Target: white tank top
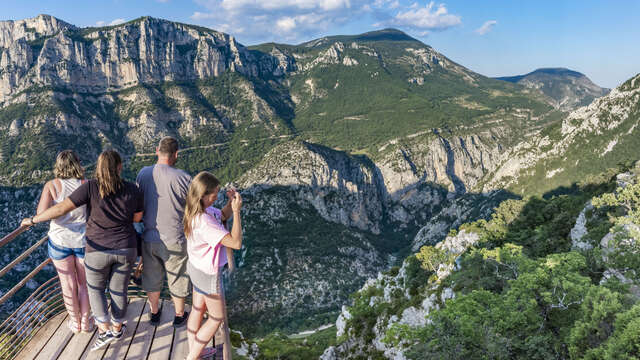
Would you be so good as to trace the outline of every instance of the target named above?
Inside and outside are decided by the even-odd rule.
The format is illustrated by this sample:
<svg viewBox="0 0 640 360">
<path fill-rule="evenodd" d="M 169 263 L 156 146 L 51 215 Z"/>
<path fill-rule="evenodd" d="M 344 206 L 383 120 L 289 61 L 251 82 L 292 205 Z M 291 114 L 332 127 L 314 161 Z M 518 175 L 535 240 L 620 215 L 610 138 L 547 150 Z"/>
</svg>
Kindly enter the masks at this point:
<svg viewBox="0 0 640 360">
<path fill-rule="evenodd" d="M 60 217 L 50 221 L 50 228 L 48 235 L 51 241 L 56 245 L 69 248 L 80 248 L 84 247 L 84 243 L 86 226 L 86 206 L 83 205 Z M 53 200 L 54 205 L 60 203 L 82 184 L 82 180 L 76 179 L 60 179 L 61 188 L 58 192 L 57 197 Z"/>
</svg>

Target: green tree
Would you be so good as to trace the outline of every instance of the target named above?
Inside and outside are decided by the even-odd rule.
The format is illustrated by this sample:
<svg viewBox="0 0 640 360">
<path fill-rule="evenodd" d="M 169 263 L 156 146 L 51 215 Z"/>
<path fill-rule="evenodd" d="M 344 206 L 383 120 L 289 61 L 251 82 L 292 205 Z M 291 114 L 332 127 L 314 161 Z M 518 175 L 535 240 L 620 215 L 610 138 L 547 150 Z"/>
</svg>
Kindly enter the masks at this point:
<svg viewBox="0 0 640 360">
<path fill-rule="evenodd" d="M 575 323 L 571 331 L 568 342 L 571 358 L 579 359 L 584 357 L 588 354 L 594 355 L 593 349 L 597 348 L 611 336 L 614 330 L 614 323 L 616 315 L 623 310 L 622 297 L 619 293 L 613 292 L 606 288 L 597 286 L 592 286 L 585 297 L 580 309 L 581 313 L 581 317 Z"/>
<path fill-rule="evenodd" d="M 439 248 L 432 246 L 423 246 L 418 254 L 416 254 L 416 258 L 421 261 L 421 265 L 423 269 L 431 271 L 436 272 L 439 266 L 449 261 L 449 257 L 445 251 Z"/>
</svg>

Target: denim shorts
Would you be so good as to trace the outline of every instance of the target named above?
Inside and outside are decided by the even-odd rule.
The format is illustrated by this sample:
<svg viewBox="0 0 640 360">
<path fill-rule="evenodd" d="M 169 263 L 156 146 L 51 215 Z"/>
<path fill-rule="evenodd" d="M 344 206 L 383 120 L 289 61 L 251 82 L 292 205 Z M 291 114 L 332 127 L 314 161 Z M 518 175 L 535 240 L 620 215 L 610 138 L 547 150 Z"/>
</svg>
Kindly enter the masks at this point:
<svg viewBox="0 0 640 360">
<path fill-rule="evenodd" d="M 79 258 L 84 258 L 85 252 L 85 248 L 69 248 L 60 246 L 55 244 L 49 238 L 48 243 L 48 254 L 51 259 L 56 260 L 62 260 L 69 256 L 73 255 Z"/>
</svg>

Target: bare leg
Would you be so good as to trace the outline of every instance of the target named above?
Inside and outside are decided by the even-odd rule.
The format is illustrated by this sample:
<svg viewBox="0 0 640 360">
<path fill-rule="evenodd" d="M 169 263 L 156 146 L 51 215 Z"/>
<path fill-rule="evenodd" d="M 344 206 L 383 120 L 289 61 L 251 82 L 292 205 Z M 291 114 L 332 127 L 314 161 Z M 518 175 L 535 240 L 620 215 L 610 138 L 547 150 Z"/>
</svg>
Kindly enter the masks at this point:
<svg viewBox="0 0 640 360">
<path fill-rule="evenodd" d="M 78 283 L 76 275 L 75 262 L 75 256 L 69 256 L 61 260 L 53 260 L 54 265 L 58 273 L 65 306 L 74 327 L 76 327 L 79 331 L 80 325 L 80 315 L 81 311 L 78 298 Z"/>
<path fill-rule="evenodd" d="M 160 293 L 159 291 L 157 292 L 147 292 L 148 299 L 151 313 L 156 314 L 159 310 L 159 305 Z M 184 307 L 184 302 L 183 304 L 183 309 Z"/>
<path fill-rule="evenodd" d="M 206 310 L 205 297 L 204 295 L 194 290 L 193 293 L 193 302 L 187 323 L 187 330 L 189 349 L 192 349 L 196 334 L 200 327 L 204 314 Z"/>
<path fill-rule="evenodd" d="M 198 359 L 202 351 L 215 334 L 218 328 L 224 319 L 223 304 L 220 295 L 204 295 L 207 310 L 208 310 L 210 316 L 197 332 L 188 356 L 187 359 L 192 360 Z"/>
<path fill-rule="evenodd" d="M 75 262 L 75 268 L 77 280 L 78 287 L 77 292 L 79 304 L 79 308 L 82 322 L 83 326 L 83 330 L 89 329 L 88 325 L 91 314 L 91 309 L 90 309 L 88 293 L 84 263 L 83 259 L 74 256 Z"/>
<path fill-rule="evenodd" d="M 173 304 L 174 302 L 175 311 L 175 315 L 180 317 L 184 315 L 185 303 L 185 298 L 183 298 L 172 296 Z"/>
</svg>

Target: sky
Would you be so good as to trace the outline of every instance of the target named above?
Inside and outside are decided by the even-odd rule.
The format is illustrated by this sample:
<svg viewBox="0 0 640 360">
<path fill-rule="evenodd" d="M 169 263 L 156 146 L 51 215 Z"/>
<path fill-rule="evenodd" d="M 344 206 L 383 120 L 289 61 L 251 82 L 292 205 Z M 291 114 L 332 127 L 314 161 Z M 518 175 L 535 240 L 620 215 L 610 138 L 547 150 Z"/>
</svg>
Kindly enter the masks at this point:
<svg viewBox="0 0 640 360">
<path fill-rule="evenodd" d="M 245 45 L 272 42 L 296 44 L 324 36 L 361 33 L 390 27 L 398 29 L 431 46 L 452 60 L 478 73 L 492 77 L 524 74 L 541 67 L 564 67 L 584 73 L 599 86 L 613 88 L 640 72 L 640 1 L 605 0 L 535 0 L 453 0 L 444 2 L 408 0 L 111 0 L 89 1 L 55 0 L 0 0 L 0 20 L 17 20 L 44 14 L 49 14 L 80 27 L 109 25 L 124 22 L 142 16 L 150 16 L 203 26 L 228 33 Z"/>
</svg>

